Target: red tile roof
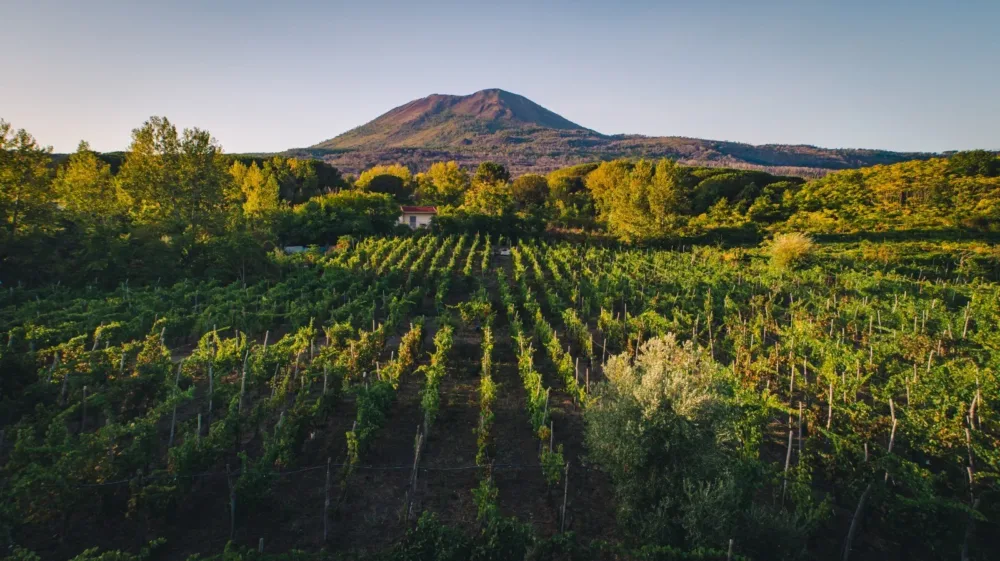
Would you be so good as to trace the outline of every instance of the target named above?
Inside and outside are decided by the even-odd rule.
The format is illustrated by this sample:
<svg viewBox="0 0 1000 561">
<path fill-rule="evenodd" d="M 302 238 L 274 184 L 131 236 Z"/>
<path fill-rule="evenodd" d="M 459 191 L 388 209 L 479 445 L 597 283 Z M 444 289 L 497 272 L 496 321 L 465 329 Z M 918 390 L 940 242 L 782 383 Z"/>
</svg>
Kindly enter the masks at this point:
<svg viewBox="0 0 1000 561">
<path fill-rule="evenodd" d="M 400 208 L 403 213 L 417 213 L 436 214 L 436 207 L 432 206 L 401 206 Z"/>
</svg>

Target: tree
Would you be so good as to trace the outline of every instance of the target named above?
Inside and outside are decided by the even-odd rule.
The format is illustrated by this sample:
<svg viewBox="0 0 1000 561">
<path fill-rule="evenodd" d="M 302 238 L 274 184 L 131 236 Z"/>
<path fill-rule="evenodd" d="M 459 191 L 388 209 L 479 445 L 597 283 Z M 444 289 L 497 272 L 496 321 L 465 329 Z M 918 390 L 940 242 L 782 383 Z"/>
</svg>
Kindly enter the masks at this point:
<svg viewBox="0 0 1000 561">
<path fill-rule="evenodd" d="M 477 182 L 474 186 L 466 195 L 462 209 L 472 213 L 494 216 L 501 216 L 514 212 L 514 206 L 509 187 L 506 183 L 484 182 Z"/>
<path fill-rule="evenodd" d="M 264 171 L 254 162 L 248 167 L 236 160 L 230 168 L 230 173 L 233 178 L 235 186 L 242 195 L 242 212 L 255 230 L 268 230 L 272 221 L 281 207 L 279 196 L 280 188 L 275 170 L 266 164 Z"/>
<path fill-rule="evenodd" d="M 26 228 L 44 225 L 51 197 L 51 177 L 49 166 L 51 159 L 51 148 L 39 146 L 34 138 L 23 129 L 15 131 L 9 123 L 0 120 L 0 211 L 8 234 L 12 237 L 16 236 Z"/>
<path fill-rule="evenodd" d="M 212 229 L 219 221 L 230 197 L 231 176 L 228 172 L 221 149 L 208 132 L 197 129 L 185 129 L 182 137 L 166 118 L 152 117 L 140 128 L 133 130 L 133 142 L 118 176 L 119 184 L 130 199 L 132 212 L 137 219 L 157 226 L 169 232 L 180 232 L 189 228 L 196 233 Z"/>
<path fill-rule="evenodd" d="M 470 178 L 468 172 L 453 161 L 448 162 L 437 162 L 431 165 L 426 174 L 419 174 L 417 178 L 418 185 L 417 189 L 418 197 L 424 202 L 441 205 L 457 206 L 461 205 L 464 195 L 470 186 Z"/>
<path fill-rule="evenodd" d="M 396 225 L 400 214 L 399 206 L 392 198 L 385 194 L 350 191 L 346 191 L 313 198 L 301 205 L 297 205 L 282 218 L 281 239 L 289 244 L 332 244 L 341 236 L 346 234 L 359 235 L 384 234 L 391 232 Z"/>
<path fill-rule="evenodd" d="M 723 417 L 723 400 L 717 388 L 719 372 L 717 365 L 690 343 L 682 345 L 671 335 L 643 343 L 635 362 L 629 359 L 628 353 L 613 357 L 606 365 L 607 382 L 599 386 L 597 405 L 585 411 L 587 447 L 591 456 L 610 476 L 615 486 L 622 527 L 628 527 L 645 539 L 678 543 L 680 529 L 675 526 L 683 508 L 682 500 L 686 480 L 709 480 L 717 474 L 724 457 L 723 449 L 716 445 L 716 435 Z"/>
<path fill-rule="evenodd" d="M 227 171 L 221 148 L 208 132 L 196 128 L 184 130 L 181 144 L 180 177 L 181 194 L 183 205 L 181 215 L 195 232 L 215 226 L 222 217 L 226 209 L 228 198 L 232 195 L 230 177 Z"/>
<path fill-rule="evenodd" d="M 337 169 L 319 160 L 305 160 L 275 156 L 272 162 L 280 162 L 288 170 L 288 174 L 291 180 L 286 182 L 279 182 L 281 189 L 279 194 L 284 200 L 294 203 L 304 202 L 310 198 L 342 188 L 346 186 Z"/>
<path fill-rule="evenodd" d="M 404 203 L 410 200 L 412 196 L 412 191 L 404 180 L 398 176 L 389 174 L 384 174 L 373 177 L 368 183 L 366 189 L 368 192 L 386 194 L 390 196 L 398 203 Z"/>
<path fill-rule="evenodd" d="M 306 160 L 276 156 L 269 158 L 237 155 L 227 158 L 235 162 L 240 162 L 245 169 L 256 163 L 266 177 L 274 175 L 279 188 L 279 199 L 294 204 L 300 204 L 315 196 L 333 192 L 350 186 L 337 169 L 319 160 Z"/>
<path fill-rule="evenodd" d="M 605 162 L 587 176 L 586 182 L 594 197 L 601 217 L 610 231 L 627 241 L 655 238 L 669 234 L 683 224 L 682 214 L 689 208 L 689 198 L 675 163 L 669 160 L 662 159 L 656 162 L 641 159 L 634 164 L 625 160 Z"/>
<path fill-rule="evenodd" d="M 948 160 L 948 172 L 955 175 L 973 177 L 973 176 L 996 177 L 1000 174 L 1000 161 L 996 154 L 983 150 L 972 150 L 955 153 Z"/>
<path fill-rule="evenodd" d="M 650 179 L 650 189 L 648 195 L 648 202 L 650 210 L 659 227 L 672 226 L 678 214 L 686 213 L 689 209 L 689 195 L 679 176 L 679 167 L 673 160 L 661 159 L 656 162 L 654 173 Z"/>
<path fill-rule="evenodd" d="M 606 381 L 598 386 L 593 404 L 584 410 L 585 440 L 590 457 L 613 480 L 620 527 L 647 543 L 707 547 L 733 538 L 756 558 L 780 559 L 794 558 L 802 551 L 812 521 L 802 514 L 753 500 L 767 479 L 758 458 L 740 456 L 738 434 L 745 430 L 759 434 L 769 417 L 763 403 L 754 401 L 742 402 L 732 397 L 738 383 L 706 353 L 689 341 L 682 344 L 671 333 L 642 343 L 635 358 L 628 352 L 613 357 L 605 364 Z"/>
<path fill-rule="evenodd" d="M 522 208 L 544 205 L 549 195 L 549 186 L 545 177 L 537 174 L 526 174 L 516 179 L 511 185 L 510 189 L 512 198 L 517 205 Z"/>
<path fill-rule="evenodd" d="M 105 225 L 112 219 L 118 217 L 123 210 L 123 201 L 111 174 L 111 166 L 100 159 L 90 148 L 88 143 L 81 141 L 76 152 L 70 156 L 66 165 L 59 169 L 53 185 L 55 194 L 64 210 L 74 214 L 87 225 Z"/>
<path fill-rule="evenodd" d="M 489 161 L 483 161 L 478 167 L 473 180 L 474 183 L 506 183 L 510 181 L 510 174 L 506 167 L 495 162 Z"/>
<path fill-rule="evenodd" d="M 400 164 L 393 164 L 391 165 L 377 165 L 361 173 L 355 184 L 358 187 L 363 189 L 368 188 L 373 179 L 382 175 L 390 175 L 398 177 L 405 185 L 409 186 L 413 179 L 410 171 L 407 167 Z"/>
<path fill-rule="evenodd" d="M 568 227 L 591 226 L 595 219 L 594 198 L 586 186 L 586 177 L 599 166 L 596 162 L 574 166 L 554 171 L 549 174 L 547 178 L 550 192 L 550 200 L 554 213 L 553 219 L 560 226 Z"/>
</svg>

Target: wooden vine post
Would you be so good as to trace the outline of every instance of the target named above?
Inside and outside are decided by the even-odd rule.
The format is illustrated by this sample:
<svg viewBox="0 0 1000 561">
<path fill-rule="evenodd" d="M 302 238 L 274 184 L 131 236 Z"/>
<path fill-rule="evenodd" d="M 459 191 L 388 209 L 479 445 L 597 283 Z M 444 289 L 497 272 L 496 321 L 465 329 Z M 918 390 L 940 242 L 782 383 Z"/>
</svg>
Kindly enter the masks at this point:
<svg viewBox="0 0 1000 561">
<path fill-rule="evenodd" d="M 173 446 L 175 431 L 177 412 L 177 405 L 175 402 L 172 412 L 168 444 L 168 448 Z M 179 381 L 182 370 L 183 362 L 182 360 L 178 365 L 175 381 L 174 392 L 176 398 L 176 394 L 179 390 Z"/>
<path fill-rule="evenodd" d="M 788 472 L 790 467 L 792 451 L 793 437 L 794 431 L 790 429 L 788 435 L 788 440 L 785 463 L 783 475 L 782 498 L 782 502 L 784 502 L 785 494 L 787 489 L 788 477 Z"/>
<path fill-rule="evenodd" d="M 84 432 L 87 419 L 87 391 L 88 387 L 85 385 L 83 386 L 82 407 L 82 414 L 80 428 L 79 432 L 82 433 Z"/>
<path fill-rule="evenodd" d="M 848 561 L 852 548 L 864 510 L 866 503 L 873 489 L 874 482 L 869 482 L 863 492 L 854 513 L 845 542 L 842 561 Z M 891 456 L 894 443 L 896 430 L 898 423 L 895 413 L 894 402 L 890 397 L 889 402 L 892 421 L 892 425 L 889 443 L 887 451 Z M 869 456 L 867 443 L 865 443 L 865 453 L 864 460 L 866 464 L 869 460 Z M 889 475 L 888 469 L 886 470 L 883 481 L 888 481 Z"/>
<path fill-rule="evenodd" d="M 326 468 L 326 474 L 324 492 L 323 526 L 323 542 L 326 543 L 328 539 L 329 523 L 330 492 L 331 480 L 331 458 L 328 456 Z"/>
<path fill-rule="evenodd" d="M 566 514 L 568 491 L 568 478 L 569 462 L 567 462 L 564 469 L 564 495 L 561 510 L 561 516 L 560 531 L 561 533 L 565 532 L 566 518 Z"/>
<path fill-rule="evenodd" d="M 229 493 L 229 517 L 230 521 L 229 538 L 231 541 L 234 537 L 235 531 L 236 498 L 235 491 L 235 485 L 233 481 L 230 466 L 227 462 L 226 467 L 227 484 Z"/>
<path fill-rule="evenodd" d="M 238 412 L 242 413 L 244 401 L 246 380 L 247 374 L 247 364 L 244 360 L 244 365 L 242 371 L 239 400 L 238 405 Z M 247 359 L 249 356 L 249 350 L 248 352 Z"/>
<path fill-rule="evenodd" d="M 208 374 L 209 387 L 208 394 L 208 417 L 207 419 L 209 427 L 211 426 L 213 410 L 214 384 L 214 363 L 216 356 L 215 343 L 214 338 L 210 347 L 211 349 L 211 357 L 209 361 Z M 213 325 L 213 335 L 217 335 L 217 327 Z"/>
<path fill-rule="evenodd" d="M 415 440 L 415 447 L 414 460 L 409 485 L 409 489 L 407 493 L 404 506 L 403 515 L 407 523 L 412 517 L 413 505 L 416 493 L 420 456 L 422 449 L 424 439 L 424 435 L 422 434 L 420 425 L 418 425 Z"/>
</svg>

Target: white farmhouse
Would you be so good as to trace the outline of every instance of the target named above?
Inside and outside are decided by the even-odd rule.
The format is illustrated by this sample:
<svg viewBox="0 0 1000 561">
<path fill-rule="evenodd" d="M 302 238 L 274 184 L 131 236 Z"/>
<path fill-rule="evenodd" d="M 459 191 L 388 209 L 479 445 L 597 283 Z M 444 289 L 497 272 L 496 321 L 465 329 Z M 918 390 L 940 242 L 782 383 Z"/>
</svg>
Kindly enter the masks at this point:
<svg viewBox="0 0 1000 561">
<path fill-rule="evenodd" d="M 436 214 L 436 207 L 432 206 L 404 206 L 400 207 L 402 213 L 399 219 L 400 223 L 408 226 L 412 229 L 422 228 L 430 226 L 431 220 Z"/>
</svg>

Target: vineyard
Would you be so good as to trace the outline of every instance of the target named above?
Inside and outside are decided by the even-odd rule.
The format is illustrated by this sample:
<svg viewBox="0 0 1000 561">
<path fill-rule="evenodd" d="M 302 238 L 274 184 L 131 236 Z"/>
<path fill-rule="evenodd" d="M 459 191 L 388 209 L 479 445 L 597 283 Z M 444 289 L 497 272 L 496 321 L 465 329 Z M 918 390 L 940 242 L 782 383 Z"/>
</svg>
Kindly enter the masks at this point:
<svg viewBox="0 0 1000 561">
<path fill-rule="evenodd" d="M 1000 251 L 979 242 L 830 243 L 818 245 L 803 260 L 786 261 L 775 246 L 752 248 L 677 247 L 655 250 L 468 234 L 374 237 L 342 242 L 328 251 L 272 256 L 276 279 L 224 285 L 192 279 L 169 286 L 120 286 L 116 290 L 8 287 L 0 293 L 0 398 L 0 541 L 12 559 L 252 559 L 293 552 L 294 559 L 996 559 L 1000 554 L 1000 416 Z"/>
</svg>

